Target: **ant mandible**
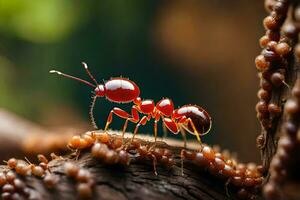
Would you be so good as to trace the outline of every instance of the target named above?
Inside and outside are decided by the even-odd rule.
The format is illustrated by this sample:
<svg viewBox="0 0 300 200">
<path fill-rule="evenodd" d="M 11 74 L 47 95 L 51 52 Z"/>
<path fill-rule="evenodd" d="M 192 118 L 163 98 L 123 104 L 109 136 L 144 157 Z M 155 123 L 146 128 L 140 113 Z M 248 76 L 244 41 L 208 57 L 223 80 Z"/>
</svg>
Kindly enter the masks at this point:
<svg viewBox="0 0 300 200">
<path fill-rule="evenodd" d="M 177 134 L 181 132 L 184 139 L 184 146 L 186 147 L 186 137 L 182 130 L 188 131 L 191 134 L 195 135 L 199 143 L 202 144 L 200 137 L 208 133 L 211 128 L 212 122 L 210 115 L 202 107 L 195 105 L 185 105 L 177 109 L 174 109 L 174 105 L 171 99 L 167 98 L 162 98 L 156 105 L 152 99 L 142 100 L 140 96 L 140 88 L 132 81 L 128 79 L 120 77 L 112 78 L 103 84 L 99 84 L 89 70 L 86 63 L 82 62 L 83 67 L 88 75 L 94 83 L 94 84 L 87 81 L 55 70 L 51 70 L 50 73 L 54 73 L 83 83 L 93 88 L 95 94 L 92 98 L 92 104 L 90 110 L 90 117 L 93 125 L 97 130 L 97 126 L 93 114 L 95 104 L 97 97 L 106 97 L 107 100 L 118 103 L 128 103 L 133 102 L 134 104 L 131 109 L 131 114 L 115 106 L 110 112 L 104 129 L 106 132 L 112 121 L 114 114 L 126 120 L 122 128 L 123 138 L 129 121 L 137 124 L 134 130 L 132 141 L 139 130 L 137 129 L 142 125 L 144 125 L 153 118 L 154 120 L 154 129 L 155 143 L 157 138 L 157 123 L 162 119 L 163 123 L 172 133 Z M 139 113 L 143 114 L 140 120 Z"/>
</svg>

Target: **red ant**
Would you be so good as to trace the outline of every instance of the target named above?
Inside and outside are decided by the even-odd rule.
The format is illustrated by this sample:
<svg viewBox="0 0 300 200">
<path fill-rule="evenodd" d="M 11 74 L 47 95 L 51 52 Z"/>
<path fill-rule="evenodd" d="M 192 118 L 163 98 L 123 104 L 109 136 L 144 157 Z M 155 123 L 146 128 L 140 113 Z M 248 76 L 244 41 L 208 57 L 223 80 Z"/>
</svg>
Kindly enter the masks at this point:
<svg viewBox="0 0 300 200">
<path fill-rule="evenodd" d="M 185 130 L 194 135 L 196 135 L 198 141 L 201 144 L 200 136 L 207 134 L 211 128 L 212 122 L 210 115 L 202 108 L 196 105 L 185 105 L 177 109 L 174 109 L 174 105 L 171 99 L 164 98 L 155 105 L 154 101 L 150 99 L 143 100 L 139 97 L 140 93 L 140 89 L 134 82 L 122 77 L 111 78 L 103 84 L 99 84 L 88 69 L 87 64 L 83 62 L 82 64 L 86 72 L 94 83 L 94 84 L 87 81 L 55 70 L 51 70 L 50 73 L 55 73 L 62 76 L 79 81 L 93 88 L 95 93 L 90 110 L 90 117 L 95 128 L 97 128 L 93 115 L 93 110 L 97 97 L 106 97 L 109 101 L 119 103 L 128 103 L 133 102 L 134 104 L 131 109 L 131 114 L 115 106 L 110 112 L 104 130 L 105 132 L 112 121 L 113 114 L 125 119 L 126 119 L 123 128 L 123 137 L 129 121 L 137 124 L 135 128 L 132 140 L 133 140 L 138 131 L 139 125 L 145 125 L 152 117 L 154 120 L 154 129 L 155 143 L 157 138 L 157 122 L 162 118 L 163 123 L 172 133 L 177 134 L 180 130 L 184 138 L 185 147 L 186 144 L 185 134 L 182 132 Z M 144 115 L 140 120 L 139 113 L 144 114 Z"/>
</svg>

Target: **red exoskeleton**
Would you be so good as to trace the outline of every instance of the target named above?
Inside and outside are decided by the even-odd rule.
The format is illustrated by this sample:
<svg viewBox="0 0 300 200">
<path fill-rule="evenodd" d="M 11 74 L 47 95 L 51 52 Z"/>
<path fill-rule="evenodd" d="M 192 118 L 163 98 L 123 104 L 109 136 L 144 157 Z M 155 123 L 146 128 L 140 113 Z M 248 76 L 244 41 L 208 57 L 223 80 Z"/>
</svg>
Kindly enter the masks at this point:
<svg viewBox="0 0 300 200">
<path fill-rule="evenodd" d="M 145 124 L 152 119 L 154 120 L 154 136 L 156 142 L 157 136 L 157 123 L 161 120 L 168 130 L 177 135 L 181 131 L 185 130 L 194 135 L 195 135 L 200 144 L 201 144 L 200 136 L 207 134 L 211 128 L 212 122 L 210 115 L 202 107 L 195 105 L 185 105 L 177 109 L 174 109 L 174 105 L 171 99 L 165 97 L 155 104 L 153 100 L 149 99 L 143 100 L 140 96 L 140 89 L 134 82 L 128 79 L 120 77 L 112 78 L 103 84 L 99 84 L 90 72 L 86 63 L 83 62 L 84 69 L 93 82 L 93 83 L 55 70 L 51 70 L 50 73 L 55 73 L 62 76 L 79 81 L 93 88 L 95 95 L 92 101 L 92 105 L 90 111 L 90 117 L 95 128 L 97 128 L 93 115 L 93 111 L 96 100 L 99 97 L 106 97 L 107 100 L 118 103 L 133 103 L 130 113 L 120 108 L 115 107 L 110 111 L 104 130 L 107 130 L 113 119 L 114 114 L 126 120 L 122 128 L 123 137 L 129 121 L 135 123 L 136 123 L 132 139 L 133 140 L 140 126 Z M 185 134 L 182 133 L 184 140 L 186 146 Z M 139 113 L 143 115 L 140 119 Z"/>
</svg>

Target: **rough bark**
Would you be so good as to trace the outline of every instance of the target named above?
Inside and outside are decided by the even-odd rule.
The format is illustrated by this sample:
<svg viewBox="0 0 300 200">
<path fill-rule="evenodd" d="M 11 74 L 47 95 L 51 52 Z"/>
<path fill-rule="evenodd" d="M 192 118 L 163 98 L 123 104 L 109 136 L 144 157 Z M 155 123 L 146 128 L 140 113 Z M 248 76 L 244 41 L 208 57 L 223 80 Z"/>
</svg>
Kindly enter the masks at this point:
<svg viewBox="0 0 300 200">
<path fill-rule="evenodd" d="M 282 130 L 282 124 L 285 120 L 287 116 L 283 113 L 279 118 L 274 119 L 273 124 L 272 122 L 272 127 L 268 132 L 264 129 L 262 129 L 262 133 L 260 133 L 264 136 L 265 140 L 265 144 L 263 148 L 261 150 L 261 154 L 263 165 L 267 168 L 269 168 L 270 163 L 273 157 L 276 152 L 278 139 L 280 137 Z M 271 101 L 273 103 L 275 103 L 275 105 L 281 105 L 283 111 L 285 101 L 291 96 L 291 89 L 295 83 L 299 69 L 298 65 L 297 64 L 294 60 L 293 56 L 289 56 L 289 66 L 287 69 L 287 79 L 286 81 L 289 86 L 289 89 L 286 85 L 280 88 L 274 90 L 273 95 Z"/>
<path fill-rule="evenodd" d="M 277 149 L 277 144 L 278 140 L 282 133 L 282 125 L 286 118 L 285 112 L 278 117 L 275 117 L 272 121 L 271 127 L 268 131 L 262 128 L 261 133 L 264 139 L 264 144 L 262 148 L 260 148 L 261 152 L 261 156 L 263 164 L 266 168 L 269 168 L 270 163 Z M 291 94 L 291 90 L 293 87 L 298 76 L 300 71 L 299 64 L 296 60 L 293 53 L 291 53 L 287 59 L 286 76 L 285 82 L 288 84 L 278 88 L 274 87 L 272 93 L 272 97 L 269 103 L 273 103 L 276 105 L 280 105 L 283 111 L 286 100 L 290 98 Z M 294 52 L 294 48 L 298 41 L 298 37 L 290 39 L 289 38 L 291 46 L 293 52 Z M 286 24 L 292 23 L 296 23 L 293 18 L 293 15 L 290 13 L 285 23 Z M 299 3 L 296 1 L 291 1 L 293 6 L 297 5 Z M 294 11 L 292 8 L 290 12 Z"/>
<path fill-rule="evenodd" d="M 236 188 L 228 185 L 229 197 L 226 193 L 226 181 L 215 177 L 203 169 L 188 161 L 184 163 L 184 175 L 181 174 L 181 161 L 179 156 L 175 156 L 176 165 L 170 168 L 163 167 L 158 164 L 157 168 L 158 176 L 154 174 L 152 160 L 145 160 L 133 159 L 129 166 L 113 165 L 108 165 L 92 157 L 89 150 L 80 153 L 78 160 L 73 158 L 72 161 L 82 168 L 89 169 L 96 184 L 93 188 L 93 199 L 116 199 L 120 200 L 131 199 L 189 199 L 212 200 L 237 199 L 236 194 Z M 75 181 L 65 175 L 64 170 L 64 163 L 72 158 L 68 155 L 60 159 L 55 159 L 49 162 L 51 172 L 59 177 L 59 181 L 53 189 L 47 189 L 44 184 L 42 179 L 31 176 L 22 178 L 30 189 L 30 199 L 78 199 Z M 181 147 L 177 147 L 180 143 L 170 140 L 168 143 L 176 146 L 170 146 L 161 142 L 158 143 L 157 147 L 167 148 L 173 151 L 176 155 L 180 155 Z M 7 166 L 0 166 L 0 172 L 7 170 Z"/>
</svg>

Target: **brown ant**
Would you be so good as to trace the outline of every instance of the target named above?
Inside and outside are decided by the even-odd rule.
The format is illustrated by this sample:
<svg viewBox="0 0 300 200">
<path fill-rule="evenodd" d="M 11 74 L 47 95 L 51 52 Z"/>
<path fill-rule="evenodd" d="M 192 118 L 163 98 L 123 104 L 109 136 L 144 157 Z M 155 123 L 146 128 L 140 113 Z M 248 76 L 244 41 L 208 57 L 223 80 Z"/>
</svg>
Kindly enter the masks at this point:
<svg viewBox="0 0 300 200">
<path fill-rule="evenodd" d="M 107 130 L 112 121 L 114 114 L 126 120 L 122 129 L 123 137 L 129 121 L 137 124 L 134 130 L 132 141 L 137 133 L 140 126 L 145 124 L 152 119 L 154 119 L 154 129 L 155 143 L 157 138 L 157 123 L 162 119 L 164 125 L 174 134 L 178 134 L 181 128 L 185 129 L 191 134 L 195 135 L 201 145 L 201 141 L 200 136 L 207 134 L 211 128 L 212 122 L 211 118 L 207 111 L 196 105 L 185 105 L 177 109 L 174 109 L 174 105 L 171 99 L 167 98 L 163 98 L 156 105 L 153 100 L 150 99 L 142 100 L 140 96 L 140 90 L 136 83 L 125 78 L 120 77 L 112 78 L 103 84 L 99 84 L 89 70 L 87 64 L 83 62 L 83 67 L 88 75 L 94 83 L 51 69 L 50 73 L 54 73 L 83 83 L 93 88 L 94 88 L 95 95 L 92 99 L 92 104 L 90 110 L 90 117 L 93 125 L 97 129 L 96 123 L 93 114 L 95 104 L 97 97 L 106 97 L 107 100 L 118 103 L 128 103 L 133 102 L 134 104 L 131 109 L 131 114 L 115 106 L 110 112 L 104 130 L 105 131 Z M 184 139 L 184 145 L 186 146 L 185 134 L 181 133 Z M 140 119 L 139 113 L 144 114 Z"/>
</svg>

